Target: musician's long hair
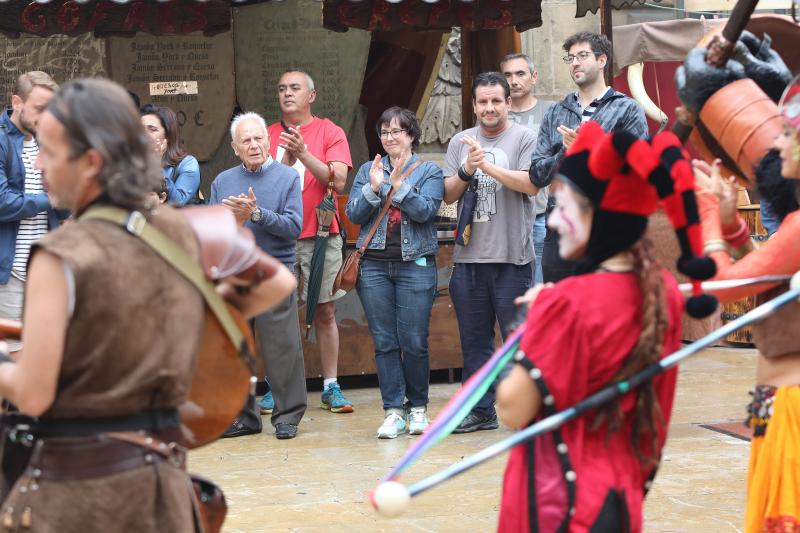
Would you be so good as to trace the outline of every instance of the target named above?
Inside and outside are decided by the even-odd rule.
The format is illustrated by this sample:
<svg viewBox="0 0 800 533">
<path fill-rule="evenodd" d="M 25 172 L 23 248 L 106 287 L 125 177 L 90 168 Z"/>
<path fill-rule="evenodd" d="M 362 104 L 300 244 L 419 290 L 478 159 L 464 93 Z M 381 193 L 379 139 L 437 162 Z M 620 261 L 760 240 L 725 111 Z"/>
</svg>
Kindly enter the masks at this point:
<svg viewBox="0 0 800 533">
<path fill-rule="evenodd" d="M 97 179 L 104 193 L 118 206 L 136 209 L 143 206 L 148 195 L 164 177 L 151 147 L 151 141 L 141 124 L 139 113 L 127 91 L 115 82 L 100 78 L 73 80 L 64 84 L 55 94 L 48 104 L 48 110 L 64 128 L 73 159 L 90 149 L 96 150 L 103 158 L 103 167 Z"/>
<path fill-rule="evenodd" d="M 629 249 L 634 261 L 633 271 L 637 277 L 642 296 L 641 313 L 641 331 L 636 344 L 618 372 L 612 378 L 613 382 L 626 379 L 646 366 L 659 360 L 663 351 L 664 336 L 668 325 L 668 312 L 661 267 L 655 258 L 651 241 L 644 236 Z M 658 441 L 659 429 L 664 423 L 664 418 L 651 380 L 635 390 L 636 400 L 632 421 L 631 443 L 635 454 L 643 466 L 653 466 L 658 460 Z M 594 425 L 595 429 L 606 422 L 610 434 L 623 428 L 624 416 L 618 399 L 606 405 L 595 417 Z"/>
</svg>

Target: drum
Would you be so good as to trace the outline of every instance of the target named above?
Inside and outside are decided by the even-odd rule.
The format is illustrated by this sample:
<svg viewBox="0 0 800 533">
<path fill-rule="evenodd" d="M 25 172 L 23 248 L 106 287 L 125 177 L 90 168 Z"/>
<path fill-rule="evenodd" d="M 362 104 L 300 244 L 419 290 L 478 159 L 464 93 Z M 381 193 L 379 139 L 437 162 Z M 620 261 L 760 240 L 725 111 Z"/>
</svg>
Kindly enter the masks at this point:
<svg viewBox="0 0 800 533">
<path fill-rule="evenodd" d="M 741 206 L 737 208 L 741 217 L 746 221 L 750 229 L 751 237 L 759 245 L 766 241 L 768 237 L 767 231 L 762 225 L 760 219 L 760 212 L 758 203 L 749 205 Z M 721 320 L 725 323 L 732 321 L 756 307 L 756 298 L 754 296 L 721 305 Z M 725 337 L 726 341 L 734 343 L 747 344 L 752 344 L 752 329 L 749 327 L 744 327 Z"/>
</svg>

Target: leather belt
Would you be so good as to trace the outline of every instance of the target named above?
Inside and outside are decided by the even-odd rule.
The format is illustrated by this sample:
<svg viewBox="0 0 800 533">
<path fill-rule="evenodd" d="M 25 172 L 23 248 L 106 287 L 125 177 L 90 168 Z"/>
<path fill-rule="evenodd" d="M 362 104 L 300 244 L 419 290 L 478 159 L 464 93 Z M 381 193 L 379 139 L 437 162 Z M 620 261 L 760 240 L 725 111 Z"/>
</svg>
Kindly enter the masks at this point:
<svg viewBox="0 0 800 533">
<path fill-rule="evenodd" d="M 181 469 L 185 467 L 186 450 L 173 442 L 169 444 L 144 432 L 123 432 L 121 433 L 104 433 L 89 437 L 73 438 L 45 438 L 37 441 L 25 475 L 35 479 L 64 481 L 71 480 L 79 480 L 106 476 L 161 462 L 166 462 Z"/>
<path fill-rule="evenodd" d="M 107 432 L 152 431 L 156 432 L 165 429 L 176 428 L 182 423 L 176 408 L 169 408 L 116 417 L 88 418 L 41 418 L 33 425 L 33 429 L 37 436 L 48 437 L 84 437 Z"/>
</svg>

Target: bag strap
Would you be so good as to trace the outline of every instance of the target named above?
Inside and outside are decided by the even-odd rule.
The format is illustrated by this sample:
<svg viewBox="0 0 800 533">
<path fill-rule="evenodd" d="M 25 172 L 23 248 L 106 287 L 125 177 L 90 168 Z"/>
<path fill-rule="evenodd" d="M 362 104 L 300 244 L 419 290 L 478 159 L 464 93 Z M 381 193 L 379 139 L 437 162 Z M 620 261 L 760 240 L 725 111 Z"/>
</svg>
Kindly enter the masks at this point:
<svg viewBox="0 0 800 533">
<path fill-rule="evenodd" d="M 213 284 L 208 280 L 199 264 L 178 244 L 156 228 L 147 222 L 143 214 L 138 211 L 129 211 L 121 208 L 109 206 L 92 207 L 80 216 L 79 220 L 99 219 L 114 223 L 122 227 L 132 235 L 139 238 L 149 246 L 165 261 L 199 290 L 209 308 L 219 321 L 226 334 L 235 347 L 241 350 L 244 346 L 246 341 L 244 335 L 238 327 L 224 300 L 217 292 Z"/>
<path fill-rule="evenodd" d="M 380 222 L 386 214 L 391 206 L 391 202 L 395 192 L 395 188 L 392 188 L 387 196 L 383 206 L 366 236 L 361 246 L 358 250 L 359 254 L 363 255 L 368 245 L 375 233 Z M 422 161 L 423 160 L 419 159 L 409 167 L 401 176 L 401 181 L 406 179 L 417 167 L 421 165 Z"/>
</svg>

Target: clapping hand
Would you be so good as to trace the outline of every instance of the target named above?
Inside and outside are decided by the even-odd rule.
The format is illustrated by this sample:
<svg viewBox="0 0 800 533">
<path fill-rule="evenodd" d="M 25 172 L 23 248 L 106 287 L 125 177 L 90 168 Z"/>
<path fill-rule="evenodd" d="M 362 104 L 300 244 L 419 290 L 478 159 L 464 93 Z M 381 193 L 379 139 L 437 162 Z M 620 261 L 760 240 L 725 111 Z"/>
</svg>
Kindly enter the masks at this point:
<svg viewBox="0 0 800 533">
<path fill-rule="evenodd" d="M 465 134 L 460 141 L 469 147 L 467 158 L 464 164 L 464 170 L 471 175 L 475 173 L 477 169 L 481 168 L 485 162 L 485 151 L 477 140 L 471 136 Z"/>
<path fill-rule="evenodd" d="M 403 150 L 392 162 L 393 166 L 393 170 L 390 176 L 390 180 L 392 187 L 396 190 L 401 186 L 403 179 L 403 170 L 408 162 L 411 155 L 410 151 Z"/>
<path fill-rule="evenodd" d="M 381 185 L 383 184 L 384 176 L 384 172 L 380 154 L 375 156 L 369 172 L 370 181 L 370 185 L 372 189 L 376 194 L 379 193 Z"/>
<path fill-rule="evenodd" d="M 222 199 L 222 203 L 232 210 L 238 224 L 243 225 L 247 222 L 257 207 L 257 200 L 252 187 L 249 187 L 247 196 L 242 193 L 237 196 L 230 196 L 226 199 Z"/>
<path fill-rule="evenodd" d="M 293 127 L 288 127 L 286 131 L 280 133 L 279 139 L 285 150 L 282 160 L 282 163 L 291 166 L 303 155 L 306 150 L 306 146 L 303 138 L 300 132 L 300 125 Z"/>
<path fill-rule="evenodd" d="M 571 146 L 577 136 L 578 128 L 572 129 L 564 125 L 559 125 L 557 128 L 557 132 L 561 134 L 563 138 L 563 142 L 564 148 L 568 150 Z"/>
<path fill-rule="evenodd" d="M 719 199 L 720 215 L 720 222 L 725 226 L 730 226 L 736 222 L 738 194 L 734 176 L 723 178 L 720 171 L 721 160 L 717 159 L 710 165 L 704 161 L 695 159 L 692 162 L 696 177 L 699 174 L 707 176 L 705 180 L 696 178 L 696 182 L 701 186 L 712 192 Z"/>
</svg>

